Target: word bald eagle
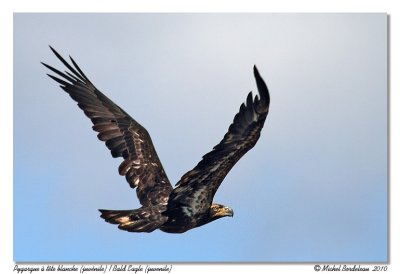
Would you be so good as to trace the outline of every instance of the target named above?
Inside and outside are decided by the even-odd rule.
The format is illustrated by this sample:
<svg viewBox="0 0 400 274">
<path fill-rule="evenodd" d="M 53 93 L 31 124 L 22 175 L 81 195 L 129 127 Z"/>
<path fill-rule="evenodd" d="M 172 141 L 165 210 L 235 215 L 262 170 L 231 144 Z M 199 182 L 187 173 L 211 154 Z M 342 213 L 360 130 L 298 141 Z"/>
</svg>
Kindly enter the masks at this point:
<svg viewBox="0 0 400 274">
<path fill-rule="evenodd" d="M 93 130 L 98 132 L 98 139 L 105 142 L 113 157 L 122 157 L 123 160 L 119 167 L 119 174 L 125 177 L 131 188 L 136 188 L 137 195 L 142 207 L 132 210 L 110 210 L 100 209 L 101 217 L 111 224 L 118 224 L 118 228 L 131 232 L 151 232 L 157 229 L 170 233 L 182 233 L 226 216 L 233 216 L 233 209 L 213 202 L 214 195 L 227 174 L 240 158 L 256 144 L 268 113 L 270 100 L 268 88 L 254 65 L 254 74 L 259 94 L 253 98 L 251 91 L 247 96 L 246 103 L 242 104 L 227 132 L 220 143 L 213 148 L 211 152 L 204 155 L 199 163 L 190 171 L 183 175 L 175 188 L 172 187 L 162 166 L 147 130 L 95 87 L 71 57 L 72 66 L 59 55 L 54 49 L 50 47 L 53 52 L 58 58 L 69 70 L 64 73 L 46 64 L 41 63 L 61 78 L 56 77 L 48 74 L 52 79 L 59 83 L 61 88 L 68 93 L 71 97 L 91 120 L 93 124 Z"/>
</svg>

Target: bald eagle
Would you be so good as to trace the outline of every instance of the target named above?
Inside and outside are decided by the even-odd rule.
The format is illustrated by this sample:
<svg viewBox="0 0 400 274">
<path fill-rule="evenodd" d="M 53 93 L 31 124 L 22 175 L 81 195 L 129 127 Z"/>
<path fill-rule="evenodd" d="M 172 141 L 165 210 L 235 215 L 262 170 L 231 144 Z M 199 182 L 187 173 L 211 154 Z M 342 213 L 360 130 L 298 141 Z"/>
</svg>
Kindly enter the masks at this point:
<svg viewBox="0 0 400 274">
<path fill-rule="evenodd" d="M 94 131 L 98 132 L 97 138 L 104 142 L 114 158 L 122 156 L 123 160 L 118 169 L 120 175 L 125 177 L 131 188 L 135 188 L 141 207 L 133 210 L 113 210 L 99 209 L 102 218 L 107 222 L 118 225 L 119 229 L 131 232 L 151 232 L 157 229 L 170 233 L 182 233 L 226 216 L 233 216 L 233 209 L 213 202 L 214 195 L 227 174 L 240 158 L 255 145 L 258 140 L 269 110 L 270 97 L 267 87 L 255 65 L 253 69 L 259 94 L 253 98 L 252 91 L 248 95 L 245 103 L 241 104 L 240 108 L 222 141 L 218 144 L 208 153 L 203 156 L 201 161 L 191 170 L 182 176 L 174 189 L 170 183 L 158 157 L 149 134 L 145 128 L 96 88 L 71 57 L 72 65 L 62 58 L 51 46 L 52 51 L 68 70 L 62 72 L 44 63 L 41 63 L 59 77 L 47 74 L 51 78 L 60 84 L 61 88 L 74 100 L 92 122 Z"/>
</svg>

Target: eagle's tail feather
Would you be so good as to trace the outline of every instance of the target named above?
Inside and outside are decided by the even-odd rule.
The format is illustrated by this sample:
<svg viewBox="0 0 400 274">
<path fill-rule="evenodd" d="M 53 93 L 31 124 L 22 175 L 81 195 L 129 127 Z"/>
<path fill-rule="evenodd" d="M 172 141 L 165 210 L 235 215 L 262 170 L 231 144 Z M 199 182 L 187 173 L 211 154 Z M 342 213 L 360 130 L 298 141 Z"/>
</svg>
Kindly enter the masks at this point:
<svg viewBox="0 0 400 274">
<path fill-rule="evenodd" d="M 108 210 L 100 209 L 98 210 L 102 213 L 100 217 L 104 219 L 105 221 L 110 223 L 113 224 L 120 224 L 124 217 L 129 217 L 129 214 L 134 210 Z"/>
<path fill-rule="evenodd" d="M 138 209 L 132 210 L 112 210 L 98 209 L 101 213 L 100 217 L 106 221 L 112 224 L 118 224 L 118 229 L 125 230 L 131 232 L 151 232 L 158 228 L 164 221 L 162 217 L 159 212 L 155 212 L 153 209 L 147 207 L 143 207 Z M 155 215 L 154 213 L 159 213 Z M 159 221 L 162 220 L 162 222 Z"/>
</svg>

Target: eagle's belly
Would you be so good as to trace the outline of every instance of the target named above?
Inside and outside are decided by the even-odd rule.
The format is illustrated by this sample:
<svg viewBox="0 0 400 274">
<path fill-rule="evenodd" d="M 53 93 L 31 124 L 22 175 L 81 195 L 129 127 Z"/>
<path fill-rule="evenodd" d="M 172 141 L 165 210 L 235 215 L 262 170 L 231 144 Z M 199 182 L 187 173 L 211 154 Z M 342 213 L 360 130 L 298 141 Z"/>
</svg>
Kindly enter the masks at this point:
<svg viewBox="0 0 400 274">
<path fill-rule="evenodd" d="M 174 222 L 172 219 L 172 221 L 168 221 L 162 225 L 159 229 L 165 232 L 170 233 L 183 233 L 195 227 L 195 225 L 191 222 L 184 224 L 178 222 Z"/>
<path fill-rule="evenodd" d="M 160 230 L 170 233 L 183 233 L 189 230 L 202 225 L 206 223 L 205 219 L 207 214 L 204 214 L 196 216 L 190 217 L 182 215 L 181 216 L 171 217 L 160 227 Z"/>
</svg>

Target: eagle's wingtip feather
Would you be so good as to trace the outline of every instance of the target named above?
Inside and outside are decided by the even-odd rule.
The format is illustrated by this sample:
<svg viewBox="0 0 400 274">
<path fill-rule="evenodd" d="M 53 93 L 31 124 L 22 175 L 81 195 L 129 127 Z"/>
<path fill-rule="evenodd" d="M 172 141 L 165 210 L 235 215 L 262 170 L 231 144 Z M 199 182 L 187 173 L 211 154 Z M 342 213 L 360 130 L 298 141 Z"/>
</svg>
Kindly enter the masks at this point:
<svg viewBox="0 0 400 274">
<path fill-rule="evenodd" d="M 259 73 L 258 69 L 257 68 L 255 64 L 253 68 L 257 86 L 260 96 L 260 100 L 264 101 L 268 106 L 269 104 L 270 98 L 268 88 L 265 82 Z"/>
</svg>

